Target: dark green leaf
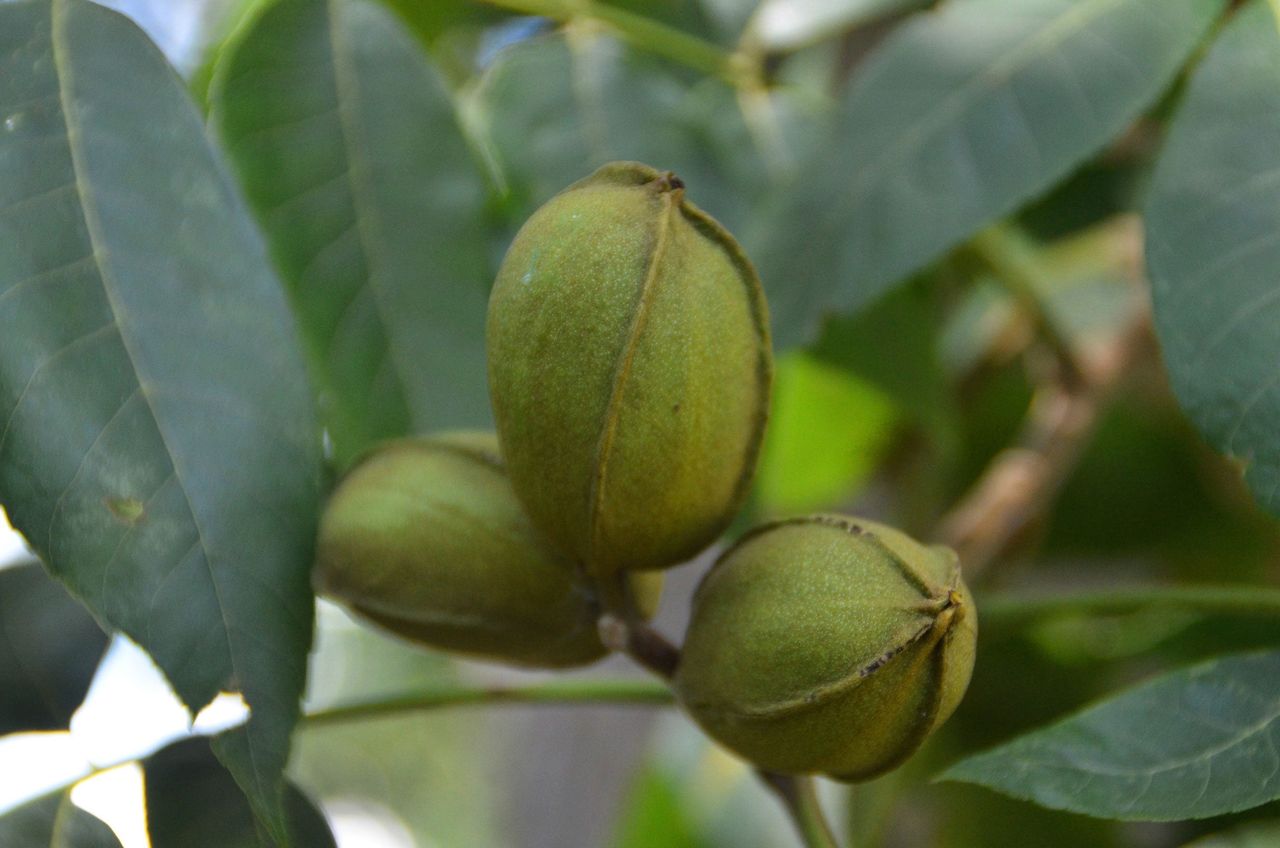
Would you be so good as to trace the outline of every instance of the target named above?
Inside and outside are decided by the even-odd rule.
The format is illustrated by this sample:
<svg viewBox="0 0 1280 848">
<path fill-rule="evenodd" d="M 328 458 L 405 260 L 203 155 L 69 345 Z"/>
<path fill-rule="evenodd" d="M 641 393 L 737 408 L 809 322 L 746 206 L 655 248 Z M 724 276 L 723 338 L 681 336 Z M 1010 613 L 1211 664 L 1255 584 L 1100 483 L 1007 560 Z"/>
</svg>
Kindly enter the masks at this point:
<svg viewBox="0 0 1280 848">
<path fill-rule="evenodd" d="M 712 24 L 712 16 L 705 0 L 596 0 L 603 5 L 613 7 L 636 16 L 662 23 L 672 27 L 704 37 L 715 34 L 715 29 Z"/>
<path fill-rule="evenodd" d="M 121 848 L 121 844 L 108 826 L 92 815 L 75 806 L 71 801 L 69 791 L 48 795 L 19 807 L 0 816 L 0 844 L 7 848 Z"/>
<path fill-rule="evenodd" d="M 1280 514 L 1280 331 L 1280 146 L 1274 142 L 1280 130 L 1280 30 L 1273 12 L 1260 0 L 1237 13 L 1194 76 L 1157 167 L 1146 212 L 1147 252 L 1157 329 L 1174 390 L 1186 412 L 1218 450 L 1238 460 L 1258 501 L 1273 514 Z"/>
<path fill-rule="evenodd" d="M 1274 848 L 1280 844 L 1280 822 L 1272 821 L 1247 825 L 1233 830 L 1195 841 L 1185 848 Z"/>
<path fill-rule="evenodd" d="M 66 729 L 74 712 L 83 700 L 109 639 L 85 608 L 70 597 L 62 587 L 49 578 L 38 561 L 0 569 L 0 735 L 17 732 Z"/>
<path fill-rule="evenodd" d="M 213 85 L 213 116 L 271 244 L 273 254 L 292 292 L 324 392 L 326 417 L 337 458 L 342 465 L 376 439 L 432 429 L 483 425 L 489 420 L 483 330 L 489 275 L 488 245 L 484 223 L 485 183 L 465 143 L 449 94 L 416 43 L 388 11 L 368 0 L 281 0 L 266 7 L 225 53 Z"/>
<path fill-rule="evenodd" d="M 484 79 L 479 101 L 513 201 L 512 219 L 517 224 L 546 199 L 609 160 L 628 159 L 675 171 L 689 187 L 689 198 L 734 230 L 746 223 L 753 206 L 771 191 L 770 162 L 759 151 L 733 91 L 718 79 L 691 80 L 673 67 L 636 52 L 609 37 L 585 33 L 569 38 L 559 35 L 539 37 L 504 49 Z M 781 127 L 807 126 L 807 116 L 781 95 L 768 104 Z"/>
<path fill-rule="evenodd" d="M 1267 581 L 1272 574 L 1280 545 L 1280 524 L 1258 507 L 1233 467 L 1212 452 L 1182 414 L 1165 386 L 1144 388 L 1135 381 L 1097 422 L 1093 436 L 1057 499 L 1044 541 L 1043 556 L 1072 558 L 1077 573 L 1093 570 L 1114 577 L 1114 564 L 1104 558 L 1118 555 L 1159 560 L 1187 581 Z"/>
<path fill-rule="evenodd" d="M 818 156 L 763 226 L 757 258 L 770 297 L 777 342 L 782 347 L 811 337 L 825 311 L 857 309 L 977 230 L 1055 184 L 1114 137 L 1159 95 L 1222 8 L 1217 0 L 985 0 L 956 0 L 897 29 L 861 70 L 846 97 L 841 121 L 826 153 Z"/>
<path fill-rule="evenodd" d="M 899 287 L 855 315 L 837 317 L 827 322 L 813 350 L 818 357 L 853 373 L 884 391 L 920 425 L 945 439 L 954 423 L 950 384 L 938 351 L 943 314 L 936 286 L 930 285 L 931 280 L 921 280 L 914 284 Z"/>
<path fill-rule="evenodd" d="M 168 746 L 146 760 L 144 766 L 148 831 L 152 848 L 258 848 L 264 844 L 251 810 L 228 773 L 212 754 L 207 739 L 193 738 Z M 333 836 L 323 816 L 293 784 L 286 784 L 285 807 L 293 844 L 301 848 L 336 848 Z"/>
<path fill-rule="evenodd" d="M 939 819 L 934 825 L 935 842 L 927 842 L 929 848 L 1075 848 L 1135 848 L 1135 843 L 1124 837 L 1115 823 L 1044 809 L 963 784 L 932 784 L 922 781 L 909 788 L 909 793 L 898 801 L 899 816 L 906 818 L 914 810 L 924 808 L 940 808 Z"/>
<path fill-rule="evenodd" d="M 1131 659 L 1149 662 L 1157 657 L 1183 663 L 1228 653 L 1269 648 L 1280 643 L 1280 591 L 1257 585 L 1113 586 L 1076 593 L 1059 588 L 1009 593 L 983 593 L 983 632 L 987 646 L 1024 634 L 1044 656 L 1058 663 L 1098 671 L 1103 665 Z M 1105 561 L 1114 572 L 1115 561 Z"/>
<path fill-rule="evenodd" d="M 1143 157 L 1111 157 L 1103 155 L 1084 165 L 1052 190 L 1025 207 L 1018 216 L 1025 227 L 1033 236 L 1046 240 L 1062 238 L 1125 213 L 1136 213 L 1142 199 L 1139 195 L 1149 177 L 1150 159 Z"/>
<path fill-rule="evenodd" d="M 1202 818 L 1248 809 L 1280 797 L 1280 651 L 1226 657 L 1156 678 L 1051 726 L 1020 737 L 996 749 L 963 760 L 945 772 L 941 779 L 975 783 L 1049 807 L 1108 818 L 1157 821 Z"/>
<path fill-rule="evenodd" d="M 230 763 L 262 815 L 272 818 L 305 675 L 314 611 L 308 576 L 318 505 L 320 460 L 314 408 L 290 313 L 261 243 L 182 85 L 156 48 L 124 17 L 85 0 L 28 0 L 0 5 L 0 344 L 0 496 L 12 521 L 57 576 L 102 620 L 148 649 L 190 709 L 199 709 L 223 689 L 240 689 L 252 710 L 245 752 Z"/>
<path fill-rule="evenodd" d="M 1074 592 L 1043 590 L 984 594 L 983 611 L 987 632 L 1026 627 L 1038 621 L 1058 617 L 1123 615 L 1146 611 L 1158 611 L 1186 615 L 1215 615 L 1227 618 L 1258 619 L 1268 623 L 1276 635 L 1280 637 L 1280 589 L 1247 585 L 1134 586 L 1114 585 L 1107 588 Z"/>
</svg>

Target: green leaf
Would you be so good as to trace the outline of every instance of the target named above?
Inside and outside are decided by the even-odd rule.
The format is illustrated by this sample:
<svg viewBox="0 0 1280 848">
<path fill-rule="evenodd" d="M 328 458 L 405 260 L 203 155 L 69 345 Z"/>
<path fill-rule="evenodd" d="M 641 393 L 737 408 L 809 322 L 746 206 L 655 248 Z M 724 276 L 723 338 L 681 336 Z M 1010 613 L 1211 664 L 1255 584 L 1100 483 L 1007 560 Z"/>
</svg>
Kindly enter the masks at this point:
<svg viewBox="0 0 1280 848">
<path fill-rule="evenodd" d="M 736 848 L 776 848 L 795 844 L 794 827 L 784 811 L 746 763 L 710 741 L 690 721 L 676 714 L 661 718 L 651 730 L 651 751 L 641 766 L 632 798 L 650 812 L 655 829 L 661 819 L 662 831 L 638 832 L 644 821 L 621 822 L 616 838 L 635 836 L 632 845 L 612 843 L 613 848 L 669 844 L 666 840 L 687 846 L 732 846 Z M 659 792 L 659 797 L 643 797 L 649 790 Z"/>
<path fill-rule="evenodd" d="M 1039 848 L 1137 848 L 1131 836 L 1127 836 L 1117 823 L 1048 810 L 963 784 L 929 784 L 919 780 L 896 799 L 896 815 L 891 826 L 916 809 L 939 809 L 933 833 L 939 834 L 936 843 L 929 848 L 1016 848 L 1020 846 Z M 887 840 L 881 835 L 881 846 Z"/>
<path fill-rule="evenodd" d="M 697 824 L 691 820 L 684 796 L 680 795 L 680 787 L 660 768 L 649 764 L 641 770 L 629 792 L 613 843 L 613 848 L 709 848 L 707 841 L 700 833 Z"/>
<path fill-rule="evenodd" d="M 8 848 L 121 848 L 121 844 L 109 827 L 100 820 L 72 804 L 69 791 L 47 795 L 8 812 L 0 817 L 0 844 Z"/>
<path fill-rule="evenodd" d="M 1201 839 L 1189 844 L 1186 848 L 1273 848 L 1280 843 L 1280 822 L 1270 821 L 1242 826 L 1236 829 Z"/>
<path fill-rule="evenodd" d="M 865 380 L 885 393 L 918 424 L 945 444 L 953 435 L 955 412 L 950 383 L 938 350 L 943 314 L 937 286 L 931 285 L 932 280 L 921 280 L 897 288 L 854 315 L 834 317 L 825 323 L 822 333 L 812 349 L 816 356 Z"/>
<path fill-rule="evenodd" d="M 1157 330 L 1173 387 L 1183 408 L 1216 449 L 1240 461 L 1248 484 L 1264 508 L 1280 516 L 1280 398 L 1280 164 L 1280 146 L 1274 142 L 1280 130 L 1280 27 L 1265 3 L 1258 1 L 1238 12 L 1195 73 L 1158 164 L 1146 210 L 1147 254 Z"/>
<path fill-rule="evenodd" d="M 413 32 L 427 45 L 432 44 L 451 28 L 462 26 L 490 25 L 501 20 L 510 13 L 503 10 L 477 3 L 473 0 L 382 0 L 397 12 Z"/>
<path fill-rule="evenodd" d="M 755 489 L 756 506 L 767 515 L 787 515 L 829 508 L 848 501 L 875 470 L 889 443 L 900 417 L 897 405 L 873 384 L 804 352 L 794 351 L 778 360 L 769 423 L 761 454 Z"/>
<path fill-rule="evenodd" d="M 984 623 L 990 632 L 1026 627 L 1038 621 L 1064 616 L 1111 616 L 1156 611 L 1185 615 L 1218 615 L 1228 618 L 1257 618 L 1269 624 L 1280 637 L 1280 589 L 1253 585 L 1224 585 L 1204 584 L 1168 586 L 1111 585 L 1104 589 L 1069 592 L 1060 589 L 985 593 L 983 600 Z"/>
<path fill-rule="evenodd" d="M 450 86 L 456 90 L 470 85 L 493 43 L 508 38 L 508 26 L 536 28 L 550 24 L 539 19 L 515 18 L 512 11 L 472 0 L 380 0 L 398 14 L 399 18 L 427 51 L 437 74 L 445 78 Z"/>
<path fill-rule="evenodd" d="M 89 688 L 109 639 L 83 606 L 71 598 L 59 584 L 49 578 L 38 561 L 0 569 L 0 735 L 21 731 L 65 730 Z"/>
<path fill-rule="evenodd" d="M 169 745 L 143 762 L 148 832 L 152 848 L 187 848 L 191 846 L 216 846 L 220 848 L 259 848 L 263 843 L 251 809 L 227 772 L 214 757 L 207 739 L 193 738 Z M 286 784 L 285 807 L 293 843 L 301 848 L 336 848 L 334 838 L 322 814 L 294 785 Z"/>
<path fill-rule="evenodd" d="M 484 425 L 489 421 L 483 330 L 490 271 L 484 212 L 486 185 L 464 139 L 450 95 L 413 38 L 385 8 L 367 0 L 281 0 L 268 6 L 225 52 L 214 81 L 212 114 L 293 296 L 323 390 L 326 419 L 340 465 L 374 441 L 410 432 Z"/>
<path fill-rule="evenodd" d="M 1245 810 L 1280 797 L 1280 651 L 1225 657 L 1156 678 L 1049 727 L 1029 733 L 991 751 L 970 757 L 949 768 L 939 779 L 974 783 L 1048 807 L 1119 820 L 1161 821 L 1201 818 Z"/>
<path fill-rule="evenodd" d="M 782 347 L 811 338 L 823 313 L 858 308 L 976 231 L 1048 189 L 1113 138 L 1160 94 L 1222 8 L 1220 0 L 981 0 L 955 0 L 898 28 L 863 66 L 845 98 L 842 117 L 826 152 L 818 156 L 760 228 L 757 260 L 769 294 L 777 344 Z"/>
<path fill-rule="evenodd" d="M 735 232 L 744 225 L 754 207 L 773 187 L 769 164 L 760 152 L 732 90 L 718 79 L 693 81 L 673 67 L 636 52 L 608 36 L 575 32 L 571 38 L 555 35 L 534 38 L 504 49 L 484 77 L 477 100 L 509 189 L 512 222 L 518 225 L 543 201 L 610 160 L 634 160 L 677 173 L 687 185 L 690 199 Z M 807 126 L 808 117 L 781 95 L 768 104 L 781 127 Z"/>
<path fill-rule="evenodd" d="M 31 0 L 0 5 L 0 494 L 10 518 L 57 577 L 102 620 L 146 647 L 192 711 L 209 702 L 221 689 L 240 689 L 252 711 L 243 754 L 229 763 L 262 815 L 280 831 L 279 786 L 305 677 L 314 608 L 308 577 L 319 497 L 320 456 L 313 402 L 287 305 L 259 239 L 178 77 L 140 30 L 122 16 L 84 0 Z"/>
<path fill-rule="evenodd" d="M 206 45 L 188 79 L 188 87 L 200 108 L 207 113 L 209 106 L 210 86 L 219 60 L 232 35 L 252 19 L 269 0 L 229 0 L 229 5 L 212 23 L 206 37 Z"/>
<path fill-rule="evenodd" d="M 706 0 L 595 0 L 600 4 L 622 10 L 635 16 L 665 24 L 671 27 L 704 37 L 716 35 L 716 29 L 713 25 L 713 16 L 708 8 Z"/>
<path fill-rule="evenodd" d="M 1189 581 L 1269 580 L 1273 573 L 1280 536 L 1280 524 L 1256 506 L 1247 489 L 1228 463 L 1217 458 L 1185 419 L 1171 395 L 1162 386 L 1158 392 L 1124 391 L 1097 421 L 1090 441 L 1058 496 L 1044 542 L 1042 557 L 1083 559 L 1120 556 L 1157 557 Z M 1102 565 L 1104 572 L 1115 574 L 1111 567 Z"/>
</svg>

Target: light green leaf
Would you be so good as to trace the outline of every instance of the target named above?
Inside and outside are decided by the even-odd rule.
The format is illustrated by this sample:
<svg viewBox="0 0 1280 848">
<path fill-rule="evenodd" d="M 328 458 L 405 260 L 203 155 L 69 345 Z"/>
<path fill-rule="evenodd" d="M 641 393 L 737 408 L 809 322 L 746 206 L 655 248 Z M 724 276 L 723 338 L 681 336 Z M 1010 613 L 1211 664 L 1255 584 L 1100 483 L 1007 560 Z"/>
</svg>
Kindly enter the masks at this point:
<svg viewBox="0 0 1280 848">
<path fill-rule="evenodd" d="M 29 0 L 0 5 L 0 496 L 11 520 L 54 573 L 102 620 L 144 645 L 193 711 L 225 689 L 240 689 L 252 710 L 242 756 L 228 762 L 262 816 L 279 825 L 279 788 L 306 671 L 313 612 L 309 573 L 319 495 L 320 458 L 313 402 L 288 308 L 260 241 L 180 81 L 158 51 L 128 19 L 85 0 Z"/>
<path fill-rule="evenodd" d="M 885 393 L 866 380 L 804 352 L 795 351 L 778 361 L 769 425 L 760 458 L 755 493 L 758 508 L 768 515 L 789 515 L 833 507 L 848 501 L 875 471 L 900 418 L 899 409 Z"/>
<path fill-rule="evenodd" d="M 634 779 L 617 825 L 612 848 L 711 848 L 690 815 L 677 782 L 655 765 L 645 765 Z"/>
<path fill-rule="evenodd" d="M 761 227 L 756 256 L 770 300 L 778 346 L 810 340 L 823 313 L 861 307 L 974 232 L 1049 188 L 1113 138 L 1161 93 L 1223 6 L 1218 0 L 955 0 L 898 28 L 865 64 L 845 97 L 841 120 L 825 154 L 819 155 Z"/>
<path fill-rule="evenodd" d="M 236 166 L 297 307 L 323 391 L 326 420 L 340 465 L 378 439 L 441 428 L 481 426 L 489 421 L 483 330 L 490 270 L 484 212 L 487 186 L 466 145 L 450 95 L 417 43 L 389 11 L 370 0 L 280 0 L 267 6 L 226 50 L 213 82 L 212 117 Z"/>
<path fill-rule="evenodd" d="M 1248 809 L 1280 797 L 1280 651 L 1221 658 L 1154 679 L 1051 726 L 1020 737 L 993 750 L 964 759 L 942 774 L 941 779 L 974 783 L 1048 807 L 1112 819 L 1158 821 L 1203 818 Z"/>
<path fill-rule="evenodd" d="M 1280 322 L 1280 144 L 1280 29 L 1268 6 L 1259 0 L 1237 13 L 1194 76 L 1157 167 L 1146 212 L 1147 250 L 1157 331 L 1175 393 L 1186 412 L 1218 450 L 1238 460 L 1258 501 L 1273 514 L 1280 514 Z"/>
<path fill-rule="evenodd" d="M 99 819 L 75 806 L 71 801 L 69 791 L 48 795 L 0 815 L 0 844 L 8 848 L 121 848 L 121 844 L 110 828 Z"/>
<path fill-rule="evenodd" d="M 206 37 L 206 43 L 198 62 L 188 76 L 188 87 L 201 110 L 207 113 L 212 79 L 222 52 L 233 34 L 248 23 L 269 0 L 228 0 L 228 5 L 210 24 Z"/>
</svg>

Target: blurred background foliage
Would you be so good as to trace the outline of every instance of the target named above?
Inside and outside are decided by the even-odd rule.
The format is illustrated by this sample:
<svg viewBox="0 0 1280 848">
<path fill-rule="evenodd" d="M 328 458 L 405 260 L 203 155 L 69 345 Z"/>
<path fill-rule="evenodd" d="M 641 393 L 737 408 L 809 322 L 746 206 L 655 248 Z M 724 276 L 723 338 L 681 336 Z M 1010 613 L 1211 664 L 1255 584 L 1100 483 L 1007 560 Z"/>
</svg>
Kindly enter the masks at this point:
<svg viewBox="0 0 1280 848">
<path fill-rule="evenodd" d="M 1151 27 L 1129 58 L 1071 43 L 1057 59 L 1079 71 L 1083 113 L 1048 121 L 1035 178 L 1019 179 L 1027 155 L 983 139 L 1010 115 L 999 91 L 970 114 L 970 152 L 909 146 L 894 127 L 929 104 L 929 83 L 993 44 L 1025 53 L 1027 35 L 1064 4 L 987 0 L 498 0 L 491 4 L 458 0 L 114 0 L 153 36 L 185 75 L 242 182 L 301 317 L 329 428 L 335 472 L 376 439 L 406 431 L 488 424 L 481 331 L 486 290 L 514 229 L 552 194 L 610 159 L 638 159 L 679 173 L 694 200 L 741 236 L 773 295 L 780 358 L 771 421 L 755 489 L 742 522 L 821 509 L 883 517 L 927 537 L 1023 433 L 1058 365 L 1044 328 L 1081 353 L 1111 346 L 1148 311 L 1137 211 L 1185 75 L 1223 7 L 1210 3 L 1122 2 L 1089 39 Z M 1021 527 L 974 588 L 984 617 L 976 677 L 958 714 L 907 767 L 862 787 L 821 786 L 850 847 L 1126 846 L 1215 846 L 1275 845 L 1280 804 L 1196 823 L 1112 823 L 1017 802 L 975 786 L 929 781 L 950 762 L 1058 718 L 1142 677 L 1227 651 L 1278 644 L 1280 621 L 1167 607 L 1068 611 L 1027 620 L 1010 599 L 1142 585 L 1275 584 L 1280 576 L 1280 526 L 1258 507 L 1235 466 L 1208 447 L 1174 401 L 1154 338 L 1142 333 L 1042 511 Z M 362 848 L 456 846 L 668 848 L 787 845 L 789 826 L 744 765 L 712 746 L 680 715 L 650 708 L 502 706 L 300 727 L 289 775 L 325 811 L 363 817 Z M 512 683 L 542 678 L 417 652 L 364 629 L 323 604 L 307 699 L 308 709 L 457 682 Z M 62 721 L 104 648 L 101 633 L 88 618 L 65 626 L 86 635 L 42 706 L 0 690 L 0 728 L 33 730 Z M 31 634 L 24 617 L 72 615 L 22 568 L 0 574 L 0 626 Z M 705 558 L 673 576 L 658 626 L 678 634 Z M 1025 79 L 1004 68 L 1036 111 L 1059 107 L 1051 73 L 1032 63 Z M 825 246 L 809 246 L 813 231 L 879 215 L 910 238 L 865 226 Z M 194 768 L 191 751 L 149 761 L 147 777 Z M 378 317 L 351 303 L 377 285 L 391 307 Z M 22 640 L 0 643 L 0 670 L 21 665 Z M 966 178 L 979 210 L 930 198 L 963 191 Z M 613 659 L 585 675 L 636 673 Z M 906 177 L 925 183 L 919 198 L 905 195 Z M 934 171 L 921 174 L 913 157 L 932 157 Z M 856 293 L 827 278 L 864 280 Z"/>
</svg>

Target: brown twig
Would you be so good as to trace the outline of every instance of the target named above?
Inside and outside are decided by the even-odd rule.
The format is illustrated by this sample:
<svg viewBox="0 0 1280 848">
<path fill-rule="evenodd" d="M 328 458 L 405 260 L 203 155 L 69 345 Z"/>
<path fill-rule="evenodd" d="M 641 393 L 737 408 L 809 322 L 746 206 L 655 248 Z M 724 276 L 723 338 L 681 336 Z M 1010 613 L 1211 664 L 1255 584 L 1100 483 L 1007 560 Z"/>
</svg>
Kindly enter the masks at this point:
<svg viewBox="0 0 1280 848">
<path fill-rule="evenodd" d="M 598 620 L 598 627 L 602 643 L 610 650 L 627 655 L 640 665 L 668 682 L 673 679 L 680 659 L 680 648 L 649 624 L 639 607 L 633 589 L 631 577 L 623 571 L 602 579 L 598 584 L 603 613 Z"/>
<path fill-rule="evenodd" d="M 967 245 L 967 254 L 980 265 L 990 271 L 1015 300 L 1022 314 L 1031 320 L 1040 343 L 1051 351 L 1058 371 L 1056 379 L 1068 389 L 1078 388 L 1085 379 L 1078 354 L 1065 331 L 1061 328 L 1042 302 L 1040 260 L 1035 243 L 1016 228 L 1001 224 L 992 226 L 974 236 Z"/>
<path fill-rule="evenodd" d="M 1143 308 L 1127 327 L 1093 349 L 1072 353 L 1073 374 L 1066 379 L 1056 379 L 1037 390 L 1017 444 L 999 453 L 971 489 L 939 523 L 938 537 L 957 552 L 969 581 L 983 573 L 1035 518 L 1047 511 L 1081 455 L 1109 397 L 1150 336 L 1149 315 Z"/>
<path fill-rule="evenodd" d="M 640 665 L 667 681 L 673 678 L 680 659 L 680 650 L 662 634 L 638 618 L 629 620 L 613 612 L 607 612 L 600 617 L 598 625 L 602 643 L 610 650 L 628 655 Z"/>
</svg>

